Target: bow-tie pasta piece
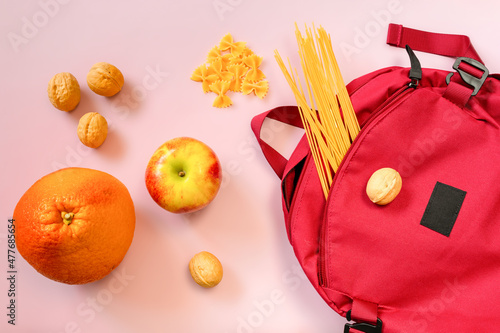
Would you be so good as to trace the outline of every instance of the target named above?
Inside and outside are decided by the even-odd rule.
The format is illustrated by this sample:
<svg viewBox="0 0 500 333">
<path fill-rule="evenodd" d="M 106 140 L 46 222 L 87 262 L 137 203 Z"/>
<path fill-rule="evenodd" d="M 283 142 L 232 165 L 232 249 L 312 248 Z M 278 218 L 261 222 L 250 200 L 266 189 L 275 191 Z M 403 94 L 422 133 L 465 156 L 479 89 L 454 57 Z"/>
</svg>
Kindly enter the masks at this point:
<svg viewBox="0 0 500 333">
<path fill-rule="evenodd" d="M 259 68 L 262 62 L 263 58 L 256 55 L 252 55 L 243 59 L 244 64 L 248 67 L 250 68 L 250 69 L 247 74 L 246 79 L 250 81 L 255 82 L 259 81 L 265 78 L 264 74 Z"/>
<path fill-rule="evenodd" d="M 242 53 L 238 56 L 237 57 L 233 56 L 232 55 L 229 59 L 229 65 L 235 65 L 244 64 L 243 60 L 247 57 L 254 54 L 252 50 L 247 47 L 246 46 Z"/>
<path fill-rule="evenodd" d="M 241 92 L 241 88 L 243 80 L 244 77 L 248 70 L 248 69 L 245 65 L 239 64 L 241 65 L 233 65 L 228 68 L 229 72 L 233 73 L 233 80 L 232 80 L 230 85 L 229 90 L 235 92 Z"/>
<path fill-rule="evenodd" d="M 204 92 L 206 93 L 210 91 L 210 90 L 209 86 L 213 83 L 219 78 L 215 71 L 211 67 L 207 68 L 206 65 L 201 65 L 194 71 L 191 77 L 192 80 L 198 82 L 202 82 L 202 87 Z"/>
<path fill-rule="evenodd" d="M 233 74 L 227 70 L 224 66 L 222 58 L 220 58 L 216 60 L 211 64 L 210 64 L 209 68 L 213 68 L 212 69 L 218 77 L 221 80 L 230 82 L 233 78 Z"/>
<path fill-rule="evenodd" d="M 233 57 L 230 53 L 222 54 L 221 51 L 216 47 L 214 47 L 209 53 L 207 57 L 207 63 L 210 64 L 221 62 L 221 66 L 220 70 L 223 71 L 227 71 L 227 67 L 231 65 L 231 61 Z"/>
<path fill-rule="evenodd" d="M 210 87 L 211 91 L 212 91 L 218 95 L 214 101 L 212 106 L 219 108 L 224 108 L 230 106 L 232 103 L 231 99 L 226 95 L 227 91 L 229 90 L 230 82 L 221 80 L 214 82 Z"/>
<path fill-rule="evenodd" d="M 246 42 L 233 42 L 233 38 L 231 34 L 228 33 L 227 35 L 223 37 L 220 43 L 219 47 L 221 51 L 224 51 L 229 50 L 233 56 L 238 56 L 243 52 L 245 48 Z"/>
<path fill-rule="evenodd" d="M 214 46 L 209 52 L 207 56 L 207 62 L 210 63 L 214 62 L 216 60 L 220 57 L 222 56 L 221 51 L 218 46 Z"/>
<path fill-rule="evenodd" d="M 263 81 L 254 82 L 248 81 L 250 80 L 245 79 L 242 84 L 241 90 L 243 94 L 247 95 L 253 92 L 254 92 L 255 95 L 261 99 L 263 99 L 267 94 L 269 86 L 268 81 L 263 80 Z"/>
</svg>

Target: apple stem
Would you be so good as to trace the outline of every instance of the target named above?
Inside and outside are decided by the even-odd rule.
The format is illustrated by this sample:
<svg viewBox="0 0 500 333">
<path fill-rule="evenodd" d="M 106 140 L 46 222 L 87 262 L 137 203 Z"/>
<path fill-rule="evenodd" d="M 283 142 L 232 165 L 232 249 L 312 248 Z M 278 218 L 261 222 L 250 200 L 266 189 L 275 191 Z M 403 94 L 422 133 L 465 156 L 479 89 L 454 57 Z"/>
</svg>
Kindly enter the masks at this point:
<svg viewBox="0 0 500 333">
<path fill-rule="evenodd" d="M 181 170 L 181 172 L 180 170 L 178 174 L 180 177 L 184 177 L 185 176 L 185 172 Z"/>
</svg>

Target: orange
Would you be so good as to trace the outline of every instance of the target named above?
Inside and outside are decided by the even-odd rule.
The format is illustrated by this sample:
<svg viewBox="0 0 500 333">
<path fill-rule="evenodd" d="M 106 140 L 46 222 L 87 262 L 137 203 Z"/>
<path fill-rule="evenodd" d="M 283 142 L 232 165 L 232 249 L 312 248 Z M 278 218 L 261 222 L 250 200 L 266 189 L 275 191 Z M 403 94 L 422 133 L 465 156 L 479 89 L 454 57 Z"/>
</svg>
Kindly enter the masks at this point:
<svg viewBox="0 0 500 333">
<path fill-rule="evenodd" d="M 13 217 L 18 251 L 27 262 L 40 273 L 50 279 L 67 284 L 85 284 L 101 279 L 107 275 L 120 264 L 128 250 L 133 238 L 135 226 L 135 212 L 133 202 L 127 188 L 118 179 L 104 172 L 83 168 L 66 168 L 46 175 L 33 184 L 23 195 L 16 206 Z"/>
</svg>

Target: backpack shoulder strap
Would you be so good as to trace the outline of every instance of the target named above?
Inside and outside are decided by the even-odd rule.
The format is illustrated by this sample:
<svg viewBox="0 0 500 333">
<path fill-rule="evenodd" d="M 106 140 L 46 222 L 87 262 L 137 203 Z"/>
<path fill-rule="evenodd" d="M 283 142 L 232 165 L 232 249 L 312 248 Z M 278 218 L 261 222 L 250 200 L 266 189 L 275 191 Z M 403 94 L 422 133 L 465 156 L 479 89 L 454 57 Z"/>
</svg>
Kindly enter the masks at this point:
<svg viewBox="0 0 500 333">
<path fill-rule="evenodd" d="M 430 32 L 404 27 L 402 25 L 390 23 L 389 25 L 387 39 L 387 44 L 404 48 L 407 44 L 414 50 L 435 54 L 457 58 L 458 57 L 466 57 L 471 58 L 483 63 L 481 59 L 472 45 L 468 36 L 452 34 L 446 34 Z"/>
</svg>

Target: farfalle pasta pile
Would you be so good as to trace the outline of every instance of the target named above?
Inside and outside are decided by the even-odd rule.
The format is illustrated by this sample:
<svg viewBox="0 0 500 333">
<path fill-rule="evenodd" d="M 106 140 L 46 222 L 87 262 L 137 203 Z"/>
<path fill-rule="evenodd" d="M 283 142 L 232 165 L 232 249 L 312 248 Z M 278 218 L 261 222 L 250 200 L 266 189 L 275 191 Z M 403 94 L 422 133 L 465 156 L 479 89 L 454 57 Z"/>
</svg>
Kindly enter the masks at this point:
<svg viewBox="0 0 500 333">
<path fill-rule="evenodd" d="M 209 52 L 207 58 L 207 62 L 195 69 L 191 77 L 192 81 L 201 82 L 204 93 L 212 92 L 218 95 L 213 102 L 213 106 L 219 108 L 224 108 L 232 105 L 232 101 L 227 94 L 229 91 L 234 92 L 239 92 L 245 95 L 254 94 L 261 99 L 266 96 L 269 88 L 269 84 L 264 74 L 259 68 L 262 62 L 262 58 L 253 53 L 246 45 L 246 42 L 234 42 L 231 33 L 223 37 L 218 46 L 214 46 Z"/>
</svg>

